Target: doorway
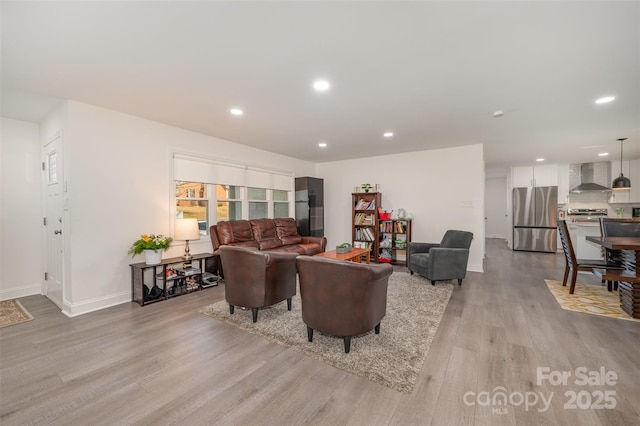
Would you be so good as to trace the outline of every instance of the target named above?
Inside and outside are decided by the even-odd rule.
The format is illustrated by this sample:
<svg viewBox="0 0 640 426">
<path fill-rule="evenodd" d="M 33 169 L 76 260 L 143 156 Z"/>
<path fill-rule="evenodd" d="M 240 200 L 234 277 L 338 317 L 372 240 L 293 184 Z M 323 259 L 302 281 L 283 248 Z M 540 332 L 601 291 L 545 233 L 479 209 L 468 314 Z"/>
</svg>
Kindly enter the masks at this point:
<svg viewBox="0 0 640 426">
<path fill-rule="evenodd" d="M 485 180 L 485 230 L 486 238 L 494 238 L 507 239 L 509 229 L 508 222 L 508 212 L 506 194 L 507 182 L 506 178 L 489 178 Z"/>
</svg>

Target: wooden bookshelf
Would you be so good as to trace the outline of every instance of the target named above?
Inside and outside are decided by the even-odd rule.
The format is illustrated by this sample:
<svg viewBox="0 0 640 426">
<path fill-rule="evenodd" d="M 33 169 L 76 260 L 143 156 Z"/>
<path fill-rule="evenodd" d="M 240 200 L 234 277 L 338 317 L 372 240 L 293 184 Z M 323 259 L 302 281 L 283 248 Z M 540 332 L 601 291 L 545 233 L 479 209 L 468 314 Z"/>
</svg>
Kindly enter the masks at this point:
<svg viewBox="0 0 640 426">
<path fill-rule="evenodd" d="M 400 265 L 407 265 L 407 244 L 412 241 L 411 238 L 412 219 L 391 219 L 389 220 L 383 220 L 379 221 L 380 248 L 379 260 L 390 259 L 390 263 Z"/>
<path fill-rule="evenodd" d="M 352 244 L 354 247 L 369 248 L 370 252 L 371 261 L 378 263 L 380 251 L 379 246 L 380 239 L 379 226 L 378 207 L 381 207 L 381 193 L 377 192 L 359 192 L 357 193 L 352 193 Z"/>
</svg>

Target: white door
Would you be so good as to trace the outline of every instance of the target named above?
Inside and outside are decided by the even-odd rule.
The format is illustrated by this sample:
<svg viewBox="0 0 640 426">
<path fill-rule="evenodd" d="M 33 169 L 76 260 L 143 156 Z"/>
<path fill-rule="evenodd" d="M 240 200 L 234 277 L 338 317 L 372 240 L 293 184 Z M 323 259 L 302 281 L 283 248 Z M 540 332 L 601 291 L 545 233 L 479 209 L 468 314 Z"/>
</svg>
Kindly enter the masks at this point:
<svg viewBox="0 0 640 426">
<path fill-rule="evenodd" d="M 64 182 L 63 177 L 61 139 L 59 135 L 44 147 L 43 153 L 45 196 L 45 244 L 46 248 L 45 269 L 45 280 L 44 291 L 48 298 L 62 309 L 63 305 L 63 285 L 64 281 L 63 264 L 64 252 L 63 247 L 63 186 Z"/>
<path fill-rule="evenodd" d="M 506 178 L 490 178 L 485 180 L 485 234 L 486 238 L 497 238 L 506 239 L 510 230 L 507 220 L 508 220 L 507 189 L 507 182 Z"/>
</svg>

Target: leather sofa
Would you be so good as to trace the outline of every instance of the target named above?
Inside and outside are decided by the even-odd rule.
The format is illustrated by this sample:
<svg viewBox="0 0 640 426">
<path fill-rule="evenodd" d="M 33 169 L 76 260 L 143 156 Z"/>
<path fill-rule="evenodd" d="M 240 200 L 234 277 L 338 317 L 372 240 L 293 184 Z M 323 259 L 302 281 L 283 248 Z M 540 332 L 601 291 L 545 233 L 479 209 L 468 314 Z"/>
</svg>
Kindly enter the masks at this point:
<svg viewBox="0 0 640 426">
<path fill-rule="evenodd" d="M 214 253 L 219 255 L 219 248 L 225 245 L 255 248 L 262 251 L 293 252 L 303 255 L 314 255 L 325 251 L 326 245 L 326 237 L 299 236 L 294 218 L 276 218 L 274 219 L 261 219 L 226 221 L 221 221 L 210 227 L 210 232 Z"/>
</svg>

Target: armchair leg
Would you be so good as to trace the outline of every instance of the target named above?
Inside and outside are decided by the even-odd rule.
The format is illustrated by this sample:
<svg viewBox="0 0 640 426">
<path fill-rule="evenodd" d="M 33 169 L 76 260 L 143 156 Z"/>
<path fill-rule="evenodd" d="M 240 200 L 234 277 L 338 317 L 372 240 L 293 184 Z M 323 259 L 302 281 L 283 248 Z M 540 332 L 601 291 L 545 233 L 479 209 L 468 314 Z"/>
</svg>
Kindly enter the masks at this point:
<svg viewBox="0 0 640 426">
<path fill-rule="evenodd" d="M 432 285 L 435 286 L 436 281 L 435 280 L 431 280 Z"/>
<path fill-rule="evenodd" d="M 291 297 L 287 299 L 287 305 L 288 311 L 291 311 L 292 309 L 292 297 Z"/>
<path fill-rule="evenodd" d="M 351 336 L 345 336 L 344 339 L 344 343 L 345 353 L 349 353 L 350 351 Z"/>
<path fill-rule="evenodd" d="M 379 334 L 380 332 L 380 323 L 379 323 L 375 326 L 374 330 L 375 332 L 375 334 Z"/>
<path fill-rule="evenodd" d="M 409 270 L 411 276 L 412 274 L 413 276 L 414 272 L 410 270 L 410 272 Z"/>
<path fill-rule="evenodd" d="M 234 314 L 234 305 L 231 305 L 230 303 L 229 308 L 230 314 Z"/>
<path fill-rule="evenodd" d="M 313 341 L 313 329 L 311 327 L 307 326 L 307 329 L 308 341 L 311 342 Z"/>
<path fill-rule="evenodd" d="M 462 283 L 462 279 L 458 279 L 458 284 L 460 287 Z"/>
<path fill-rule="evenodd" d="M 258 308 L 251 308 L 252 314 L 252 319 L 253 323 L 255 323 L 257 322 L 258 312 Z"/>
</svg>

